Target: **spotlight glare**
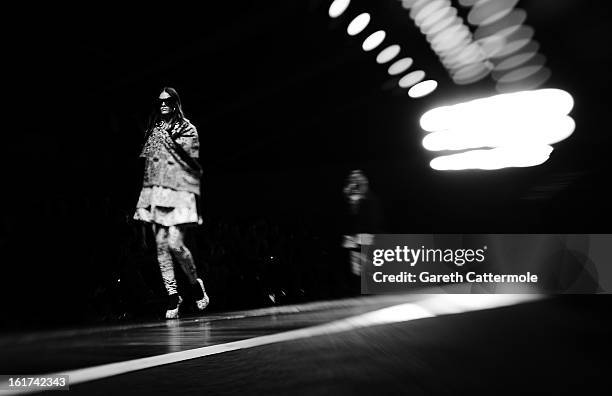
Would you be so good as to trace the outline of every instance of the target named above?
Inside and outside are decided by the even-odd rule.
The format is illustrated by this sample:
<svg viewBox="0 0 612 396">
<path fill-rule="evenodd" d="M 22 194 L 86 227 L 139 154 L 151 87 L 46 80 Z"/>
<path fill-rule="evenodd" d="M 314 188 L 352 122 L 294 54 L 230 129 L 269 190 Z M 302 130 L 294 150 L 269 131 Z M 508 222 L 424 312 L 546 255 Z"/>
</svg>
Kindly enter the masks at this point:
<svg viewBox="0 0 612 396">
<path fill-rule="evenodd" d="M 512 82 L 529 76 L 536 72 L 546 64 L 546 58 L 542 55 L 534 53 L 522 53 L 510 57 L 496 65 L 493 72 L 493 78 L 497 81 L 504 83 L 505 82 Z M 531 73 L 527 73 L 526 70 L 521 71 L 519 70 L 527 68 L 530 67 L 534 67 L 534 69 Z"/>
<path fill-rule="evenodd" d="M 574 101 L 571 95 L 565 91 L 557 89 L 543 89 L 535 91 L 524 91 L 498 95 L 449 106 L 438 107 L 427 112 L 420 118 L 420 125 L 426 131 L 432 132 L 425 136 L 422 143 L 425 149 L 432 151 L 447 151 L 470 150 L 465 152 L 435 158 L 430 164 L 432 168 L 440 170 L 477 169 L 498 169 L 502 168 L 536 166 L 546 161 L 552 151 L 550 145 L 563 141 L 573 134 L 576 127 L 575 121 L 568 115 L 573 107 Z M 522 84 L 525 78 L 518 79 Z"/>
<path fill-rule="evenodd" d="M 418 98 L 423 97 L 430 94 L 436 89 L 438 85 L 437 81 L 433 80 L 427 80 L 416 84 L 409 89 L 408 93 L 410 97 L 414 98 Z"/>
<path fill-rule="evenodd" d="M 410 9 L 418 0 L 401 0 L 402 4 L 402 7 L 406 9 Z"/>
<path fill-rule="evenodd" d="M 524 47 L 521 53 L 512 55 L 498 62 L 495 66 L 494 71 L 499 72 L 509 70 L 517 67 L 529 61 L 537 55 L 543 58 L 543 56 L 537 54 L 539 47 L 537 43 L 533 41 L 525 47 Z"/>
<path fill-rule="evenodd" d="M 354 36 L 362 32 L 366 28 L 369 23 L 371 19 L 370 14 L 366 13 L 362 13 L 353 19 L 350 23 L 347 28 L 347 32 L 350 36 Z"/>
<path fill-rule="evenodd" d="M 528 16 L 525 11 L 521 9 L 515 9 L 505 17 L 492 24 L 484 26 L 479 26 L 476 30 L 474 34 L 475 39 L 477 40 L 494 35 L 498 35 L 499 36 L 504 34 L 510 34 L 517 30 L 522 26 Z"/>
<path fill-rule="evenodd" d="M 430 23 L 426 19 L 420 29 L 428 38 L 433 37 L 446 29 L 450 26 L 454 24 L 461 23 L 461 20 L 457 16 L 457 10 L 453 8 L 445 10 L 443 17 Z"/>
<path fill-rule="evenodd" d="M 449 0 L 432 0 L 422 8 L 417 11 L 414 15 L 413 18 L 415 22 L 419 27 L 423 22 L 435 12 L 441 9 L 446 8 L 450 6 Z"/>
<path fill-rule="evenodd" d="M 455 83 L 461 85 L 465 85 L 473 83 L 482 79 L 489 75 L 490 70 L 486 63 L 480 62 L 473 64 L 469 65 L 456 70 L 456 72 L 452 74 L 452 78 Z"/>
<path fill-rule="evenodd" d="M 477 2 L 468 15 L 468 22 L 473 25 L 478 25 L 482 26 L 494 23 L 506 16 L 512 11 L 518 2 L 518 0 L 504 0 L 502 1 L 488 0 L 486 1 L 481 1 Z"/>
<path fill-rule="evenodd" d="M 549 68 L 545 67 L 539 69 L 536 73 L 532 74 L 524 79 L 514 82 L 510 83 L 506 83 L 498 82 L 496 85 L 496 89 L 500 92 L 508 92 L 510 93 L 522 90 L 528 90 L 537 88 L 546 82 L 550 77 L 552 73 Z"/>
<path fill-rule="evenodd" d="M 544 66 L 536 64 L 537 65 L 531 65 L 523 67 L 513 70 L 502 76 L 498 80 L 498 82 L 503 84 L 508 83 L 512 83 L 517 81 L 522 80 L 534 74 L 540 70 Z"/>
<path fill-rule="evenodd" d="M 531 167 L 540 165 L 548 160 L 553 150 L 552 146 L 544 145 L 539 146 L 523 147 L 507 147 L 484 150 L 474 150 L 462 153 L 434 158 L 430 163 L 431 167 L 436 170 L 465 170 L 469 169 L 492 170 L 515 167 Z"/>
<path fill-rule="evenodd" d="M 554 144 L 564 140 L 571 136 L 575 129 L 575 122 L 570 116 L 559 116 L 561 117 L 539 118 L 528 119 L 530 117 L 511 119 L 506 119 L 496 124 L 490 123 L 482 123 L 477 119 L 471 127 L 463 126 L 449 130 L 430 133 L 424 138 L 422 144 L 429 151 L 445 151 L 450 150 L 454 151 L 486 147 L 525 146 Z"/>
<path fill-rule="evenodd" d="M 455 105 L 438 107 L 427 112 L 421 117 L 420 124 L 423 129 L 430 132 L 448 130 L 453 130 L 458 128 L 469 129 L 477 125 L 486 125 L 490 129 L 513 119 L 520 118 L 529 121 L 539 118 L 564 116 L 570 113 L 574 105 L 573 97 L 567 92 L 559 89 L 542 89 L 534 91 L 524 91 L 506 94 L 502 94 L 461 103 Z"/>
<path fill-rule="evenodd" d="M 334 0 L 332 4 L 330 5 L 329 10 L 329 16 L 332 18 L 336 18 L 343 14 L 346 10 L 350 4 L 350 0 Z"/>
<path fill-rule="evenodd" d="M 493 35 L 477 40 L 476 42 L 482 50 L 489 58 L 494 57 L 502 51 L 507 42 L 507 38 L 501 35 Z"/>
<path fill-rule="evenodd" d="M 494 58 L 499 58 L 507 56 L 514 53 L 528 45 L 532 40 L 534 33 L 534 29 L 528 26 L 522 26 L 509 35 L 505 31 L 499 32 L 499 36 L 505 37 L 506 41 L 506 45 L 501 49 L 495 53 Z"/>
<path fill-rule="evenodd" d="M 423 80 L 425 76 L 425 72 L 421 70 L 417 70 L 410 73 L 409 73 L 400 79 L 398 84 L 402 88 L 408 88 L 418 83 Z"/>
<path fill-rule="evenodd" d="M 398 60 L 391 65 L 388 69 L 388 74 L 393 75 L 397 75 L 402 73 L 407 70 L 411 67 L 413 63 L 413 59 L 409 57 L 407 57 Z"/>
<path fill-rule="evenodd" d="M 362 49 L 367 52 L 368 52 L 378 47 L 384 40 L 386 36 L 386 35 L 385 31 L 381 30 L 380 30 L 373 33 L 365 39 L 362 45 Z"/>
<path fill-rule="evenodd" d="M 380 52 L 376 59 L 377 63 L 382 64 L 386 63 L 390 61 L 396 57 L 399 54 L 400 50 L 400 46 L 398 45 L 391 45 Z"/>
<path fill-rule="evenodd" d="M 457 9 L 453 8 L 442 8 L 432 13 L 426 18 L 425 18 L 420 26 L 420 29 L 423 34 L 430 34 L 431 29 L 442 20 L 446 20 L 448 18 L 454 18 L 457 13 Z"/>
</svg>

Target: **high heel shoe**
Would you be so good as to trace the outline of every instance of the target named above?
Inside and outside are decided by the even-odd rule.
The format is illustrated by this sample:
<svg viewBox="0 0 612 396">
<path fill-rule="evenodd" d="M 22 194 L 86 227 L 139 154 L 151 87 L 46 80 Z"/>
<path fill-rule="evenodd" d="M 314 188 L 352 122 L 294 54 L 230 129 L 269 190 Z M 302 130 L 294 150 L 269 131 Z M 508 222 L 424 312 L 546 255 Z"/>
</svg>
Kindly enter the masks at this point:
<svg viewBox="0 0 612 396">
<path fill-rule="evenodd" d="M 165 315 L 166 319 L 174 319 L 178 318 L 178 314 L 180 306 L 183 300 L 181 296 L 176 293 L 175 294 L 169 295 L 169 298 L 168 307 Z"/>
<path fill-rule="evenodd" d="M 197 282 L 200 290 L 197 290 L 195 295 L 197 299 L 199 297 L 201 298 L 197 300 L 196 299 L 196 303 L 198 310 L 202 311 L 203 310 L 208 306 L 210 301 L 209 297 L 206 292 L 205 289 L 203 282 L 200 278 L 197 278 Z M 198 286 L 194 285 L 194 289 Z"/>
</svg>

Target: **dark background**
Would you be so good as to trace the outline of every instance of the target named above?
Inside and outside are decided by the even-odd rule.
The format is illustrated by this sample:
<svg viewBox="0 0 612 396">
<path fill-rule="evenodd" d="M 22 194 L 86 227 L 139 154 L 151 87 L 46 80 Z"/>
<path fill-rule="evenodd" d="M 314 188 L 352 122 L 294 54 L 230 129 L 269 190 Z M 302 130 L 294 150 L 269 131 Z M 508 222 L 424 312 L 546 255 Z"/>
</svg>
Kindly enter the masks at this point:
<svg viewBox="0 0 612 396">
<path fill-rule="evenodd" d="M 354 1 L 342 17 L 334 20 L 327 16 L 328 0 L 279 1 L 208 1 L 195 6 L 174 2 L 135 8 L 107 2 L 69 6 L 21 6 L 9 13 L 4 28 L 5 99 L 13 106 L 5 108 L 4 173 L 1 233 L 4 325 L 15 328 L 106 320 L 116 314 L 115 276 L 133 264 L 138 237 L 131 219 L 140 187 L 142 167 L 138 155 L 142 140 L 142 128 L 152 100 L 164 85 L 174 86 L 182 96 L 185 112 L 200 132 L 205 228 L 191 235 L 196 257 L 206 257 L 208 232 L 219 224 L 250 230 L 255 223 L 291 236 L 294 254 L 302 257 L 285 270 L 287 278 L 298 270 L 305 274 L 292 301 L 339 296 L 337 279 L 323 274 L 344 272 L 343 257 L 337 248 L 342 230 L 342 186 L 349 169 L 363 168 L 383 206 L 386 232 L 400 233 L 610 233 L 607 187 L 609 180 L 609 51 L 607 44 L 610 14 L 605 1 L 553 0 L 521 1 L 518 6 L 524 8 L 553 76 L 545 86 L 566 89 L 577 101 L 572 114 L 578 125 L 573 136 L 556 145 L 550 160 L 539 167 L 485 172 L 436 172 L 427 165 L 433 156 L 422 148 L 418 119 L 428 108 L 495 93 L 490 78 L 464 88 L 454 84 L 398 1 Z M 388 32 L 385 44 L 400 43 L 402 52 L 441 84 L 436 92 L 419 100 L 409 98 L 374 60 L 377 52 L 365 53 L 359 48 L 366 34 L 380 28 Z M 222 287 L 208 284 L 220 301 L 212 310 L 265 305 L 264 301 L 252 297 L 253 283 L 232 281 L 241 277 L 239 271 Z M 351 38 L 344 31 L 352 17 L 366 10 L 374 16 L 367 31 Z M 200 272 L 214 281 L 217 267 L 201 263 Z M 155 265 L 145 253 L 140 269 L 155 271 Z"/>
</svg>

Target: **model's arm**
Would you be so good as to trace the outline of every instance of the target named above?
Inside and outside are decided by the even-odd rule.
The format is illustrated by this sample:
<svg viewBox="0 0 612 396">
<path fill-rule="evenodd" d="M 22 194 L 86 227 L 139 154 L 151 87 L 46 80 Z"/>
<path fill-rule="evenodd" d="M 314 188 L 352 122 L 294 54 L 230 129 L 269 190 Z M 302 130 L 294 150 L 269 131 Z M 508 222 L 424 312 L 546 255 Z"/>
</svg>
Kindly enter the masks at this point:
<svg viewBox="0 0 612 396">
<path fill-rule="evenodd" d="M 193 158 L 199 158 L 199 138 L 197 130 L 195 126 L 188 121 L 181 129 L 174 140 Z"/>
</svg>

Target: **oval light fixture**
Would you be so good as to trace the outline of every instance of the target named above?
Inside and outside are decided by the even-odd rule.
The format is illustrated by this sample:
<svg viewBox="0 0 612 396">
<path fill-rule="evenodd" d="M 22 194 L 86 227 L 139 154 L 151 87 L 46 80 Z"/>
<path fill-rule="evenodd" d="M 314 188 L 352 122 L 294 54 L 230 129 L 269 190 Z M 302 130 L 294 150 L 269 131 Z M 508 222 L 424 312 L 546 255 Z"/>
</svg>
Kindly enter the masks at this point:
<svg viewBox="0 0 612 396">
<path fill-rule="evenodd" d="M 371 19 L 370 14 L 366 13 L 362 13 L 353 19 L 350 23 L 347 28 L 347 32 L 350 36 L 354 36 L 362 32 L 366 28 L 369 23 Z"/>
<path fill-rule="evenodd" d="M 390 61 L 396 57 L 399 54 L 400 50 L 400 46 L 395 44 L 386 48 L 379 53 L 376 59 L 377 63 L 382 64 L 386 63 Z"/>
<path fill-rule="evenodd" d="M 409 57 L 407 57 L 398 60 L 391 65 L 388 69 L 388 73 L 391 75 L 397 75 L 402 73 L 410 68 L 413 63 L 413 59 Z"/>
<path fill-rule="evenodd" d="M 343 14 L 346 10 L 350 4 L 350 0 L 334 0 L 332 4 L 330 5 L 328 13 L 331 18 L 336 18 Z"/>
<path fill-rule="evenodd" d="M 385 31 L 381 30 L 380 30 L 373 33 L 365 39 L 362 45 L 362 49 L 367 52 L 368 52 L 378 47 L 384 40 L 386 36 L 386 35 Z"/>
<path fill-rule="evenodd" d="M 427 80 L 416 84 L 409 89 L 408 95 L 413 98 L 420 98 L 430 94 L 436 89 L 438 85 L 437 81 L 433 80 Z"/>
<path fill-rule="evenodd" d="M 407 88 L 412 86 L 418 83 L 423 80 L 425 76 L 425 72 L 421 70 L 416 70 L 406 75 L 399 80 L 399 86 L 403 88 Z"/>
</svg>

